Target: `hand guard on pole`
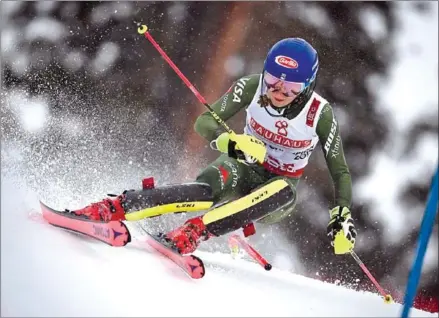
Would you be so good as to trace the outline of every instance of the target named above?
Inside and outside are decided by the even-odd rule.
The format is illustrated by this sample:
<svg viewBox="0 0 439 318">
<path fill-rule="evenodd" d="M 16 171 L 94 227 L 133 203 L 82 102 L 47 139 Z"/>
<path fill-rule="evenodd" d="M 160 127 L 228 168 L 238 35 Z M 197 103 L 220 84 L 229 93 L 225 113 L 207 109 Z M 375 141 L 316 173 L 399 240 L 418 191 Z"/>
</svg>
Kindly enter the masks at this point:
<svg viewBox="0 0 439 318">
<path fill-rule="evenodd" d="M 226 153 L 231 157 L 247 163 L 256 163 L 256 161 L 263 163 L 265 159 L 266 151 L 265 144 L 256 138 L 252 136 L 244 134 L 231 134 L 227 132 L 223 132 L 219 137 L 210 143 L 212 148 L 221 152 Z"/>
<path fill-rule="evenodd" d="M 356 235 L 356 231 L 351 214 L 349 208 L 337 206 L 330 210 L 330 219 L 329 223 L 327 227 L 327 234 L 331 240 L 331 244 L 334 248 L 334 254 L 344 254 L 349 253 L 353 250 L 355 243 Z"/>
</svg>

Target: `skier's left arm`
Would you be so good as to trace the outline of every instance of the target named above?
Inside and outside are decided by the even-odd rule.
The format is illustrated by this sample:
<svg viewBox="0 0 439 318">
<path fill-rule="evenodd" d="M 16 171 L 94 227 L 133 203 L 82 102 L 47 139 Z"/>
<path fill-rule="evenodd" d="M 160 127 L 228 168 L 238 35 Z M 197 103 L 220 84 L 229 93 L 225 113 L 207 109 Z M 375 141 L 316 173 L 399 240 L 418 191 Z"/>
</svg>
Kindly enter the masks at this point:
<svg viewBox="0 0 439 318">
<path fill-rule="evenodd" d="M 335 192 L 335 206 L 330 211 L 330 219 L 327 230 L 332 242 L 336 254 L 344 254 L 353 249 L 355 243 L 356 231 L 351 216 L 350 209 L 352 201 L 352 186 L 351 177 L 348 166 L 345 159 L 339 125 L 332 108 L 329 104 L 326 104 L 322 111 L 317 124 L 317 134 L 321 144 L 328 169 L 332 178 Z"/>
</svg>

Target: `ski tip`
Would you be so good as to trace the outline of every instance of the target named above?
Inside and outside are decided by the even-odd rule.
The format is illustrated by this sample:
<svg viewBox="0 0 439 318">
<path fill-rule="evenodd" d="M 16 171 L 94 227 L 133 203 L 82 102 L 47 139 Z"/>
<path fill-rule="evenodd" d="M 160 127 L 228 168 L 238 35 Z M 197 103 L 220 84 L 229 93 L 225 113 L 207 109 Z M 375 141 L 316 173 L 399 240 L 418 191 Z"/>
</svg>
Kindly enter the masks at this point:
<svg viewBox="0 0 439 318">
<path fill-rule="evenodd" d="M 39 203 L 40 201 L 40 205 L 42 212 L 43 210 L 43 213 L 48 211 L 49 212 L 61 213 L 63 212 L 54 209 L 47 205 L 43 202 L 40 199 Z"/>
<path fill-rule="evenodd" d="M 264 265 L 264 269 L 267 271 L 270 271 L 272 269 L 272 265 L 269 263 L 268 263 Z"/>
<path fill-rule="evenodd" d="M 53 211 L 53 209 L 51 208 L 42 201 L 40 199 L 39 204 L 40 202 L 40 207 L 44 215 L 45 210 L 46 211 Z"/>
<path fill-rule="evenodd" d="M 54 212 L 54 209 L 49 206 L 42 201 L 40 199 L 39 204 L 40 202 L 40 207 L 43 209 L 49 210 L 53 210 Z"/>
</svg>

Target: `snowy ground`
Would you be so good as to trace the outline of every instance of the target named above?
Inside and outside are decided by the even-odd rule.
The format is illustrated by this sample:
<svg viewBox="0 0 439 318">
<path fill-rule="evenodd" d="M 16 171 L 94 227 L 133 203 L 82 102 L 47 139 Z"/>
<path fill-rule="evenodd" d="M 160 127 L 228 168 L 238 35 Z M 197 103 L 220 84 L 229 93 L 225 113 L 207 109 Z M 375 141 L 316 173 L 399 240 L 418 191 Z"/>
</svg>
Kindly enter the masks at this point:
<svg viewBox="0 0 439 318">
<path fill-rule="evenodd" d="M 206 263 L 207 273 L 202 280 L 191 280 L 181 270 L 149 248 L 134 244 L 121 248 L 116 248 L 29 219 L 28 213 L 38 208 L 38 198 L 31 192 L 20 187 L 10 179 L 2 177 L 1 208 L 1 268 L 1 316 L 8 316 L 139 316 L 146 317 L 169 316 L 266 316 L 301 316 L 398 317 L 402 307 L 398 304 L 385 304 L 377 294 L 357 292 L 276 269 L 266 273 L 259 265 L 243 260 L 233 260 L 229 255 L 198 252 Z M 438 315 L 412 310 L 410 315 L 420 317 L 433 317 Z"/>
</svg>

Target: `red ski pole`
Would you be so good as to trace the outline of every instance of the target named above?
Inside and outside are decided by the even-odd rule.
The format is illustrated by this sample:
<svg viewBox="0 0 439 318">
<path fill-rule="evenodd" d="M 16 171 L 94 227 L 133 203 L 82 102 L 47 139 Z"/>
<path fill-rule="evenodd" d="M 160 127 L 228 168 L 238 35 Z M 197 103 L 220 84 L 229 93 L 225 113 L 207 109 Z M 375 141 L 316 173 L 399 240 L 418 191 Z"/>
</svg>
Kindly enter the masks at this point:
<svg viewBox="0 0 439 318">
<path fill-rule="evenodd" d="M 166 61 L 182 80 L 186 85 L 194 94 L 201 103 L 206 106 L 212 115 L 225 130 L 230 134 L 234 134 L 233 130 L 227 125 L 211 107 L 204 98 L 192 84 L 179 69 L 162 49 L 159 45 L 150 34 L 146 25 L 141 25 L 138 29 L 138 34 L 144 34 L 145 36 L 151 43 Z"/>
<path fill-rule="evenodd" d="M 354 259 L 368 277 L 372 282 L 378 290 L 383 297 L 385 302 L 386 303 L 391 303 L 393 300 L 391 295 L 387 294 L 367 268 L 364 264 L 360 259 L 356 253 L 352 250 L 350 253 Z"/>
<path fill-rule="evenodd" d="M 239 246 L 241 247 L 267 271 L 272 269 L 272 265 L 257 251 L 245 240 L 243 238 L 236 234 L 235 234 L 229 237 L 229 246 L 233 252 L 234 249 Z"/>
<path fill-rule="evenodd" d="M 158 44 L 153 38 L 150 34 L 146 25 L 141 25 L 137 30 L 139 34 L 144 34 L 145 36 L 157 50 L 166 61 L 177 74 L 183 81 L 186 85 L 194 94 L 197 98 L 209 111 L 214 119 L 231 135 L 236 136 L 234 132 L 220 117 L 212 108 L 206 101 L 202 95 L 198 91 L 184 75 L 172 61 L 169 57 L 161 48 Z M 251 154 L 251 156 L 257 159 L 260 163 L 264 163 L 267 150 L 264 143 L 258 139 L 254 137 L 249 137 L 249 139 L 244 141 L 241 140 L 239 147 L 245 153 Z"/>
</svg>

